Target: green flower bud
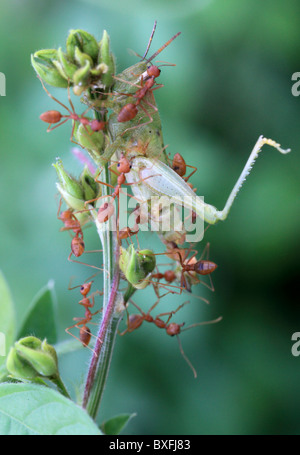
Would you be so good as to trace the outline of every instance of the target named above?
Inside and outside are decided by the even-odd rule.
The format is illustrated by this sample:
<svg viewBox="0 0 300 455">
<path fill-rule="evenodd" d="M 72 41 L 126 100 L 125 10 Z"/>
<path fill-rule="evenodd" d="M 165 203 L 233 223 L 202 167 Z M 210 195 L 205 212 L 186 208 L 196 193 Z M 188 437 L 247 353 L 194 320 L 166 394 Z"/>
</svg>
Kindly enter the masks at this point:
<svg viewBox="0 0 300 455">
<path fill-rule="evenodd" d="M 71 80 L 72 82 L 73 80 L 73 76 L 76 70 L 77 70 L 77 66 L 68 60 L 67 56 L 66 55 L 62 50 L 60 47 L 57 52 L 57 54 L 58 60 L 53 60 L 53 64 L 59 69 L 60 68 L 62 72 L 66 75 L 66 78 Z"/>
<path fill-rule="evenodd" d="M 83 189 L 85 201 L 93 199 L 101 195 L 101 191 L 99 185 L 96 183 L 94 178 L 90 173 L 87 166 L 86 165 L 80 177 L 80 182 Z"/>
<path fill-rule="evenodd" d="M 75 127 L 74 136 L 76 141 L 84 148 L 87 149 L 94 161 L 97 162 L 97 158 L 100 154 L 104 147 L 105 141 L 105 137 L 102 131 L 92 131 L 88 125 L 82 126 L 84 125 L 80 124 Z"/>
<path fill-rule="evenodd" d="M 101 63 L 98 65 L 90 71 L 93 76 L 98 76 L 98 77 L 104 74 L 108 71 L 108 67 L 105 63 Z"/>
<path fill-rule="evenodd" d="M 43 49 L 38 51 L 37 51 L 33 54 L 35 59 L 36 58 L 37 58 L 46 62 L 50 64 L 52 64 L 52 61 L 58 58 L 58 51 L 55 49 Z"/>
<path fill-rule="evenodd" d="M 14 347 L 10 351 L 7 360 L 7 369 L 12 376 L 22 379 L 33 379 L 41 376 L 50 378 L 58 375 L 58 367 L 57 356 L 54 348 L 47 344 L 46 340 L 42 341 L 35 337 L 30 336 L 21 339 L 15 343 Z"/>
<path fill-rule="evenodd" d="M 56 163 L 52 165 L 56 170 L 58 177 L 62 187 L 66 191 L 72 196 L 78 199 L 84 199 L 84 195 L 83 190 L 80 184 L 75 178 L 65 171 L 61 160 L 57 159 Z"/>
<path fill-rule="evenodd" d="M 66 88 L 68 85 L 68 81 L 63 77 L 58 69 L 54 65 L 49 63 L 45 64 L 40 62 L 36 59 L 36 54 L 31 54 L 31 61 L 32 65 L 37 73 L 41 78 L 45 82 L 50 85 L 55 87 Z"/>
<path fill-rule="evenodd" d="M 113 55 L 110 51 L 110 42 L 109 37 L 106 31 L 107 30 L 104 30 L 101 42 L 100 43 L 100 50 L 99 59 L 100 57 L 99 63 L 104 63 L 106 64 L 108 68 L 106 72 L 102 76 L 101 80 L 104 86 L 109 87 L 111 87 L 114 83 L 113 75 L 115 74 L 115 63 Z"/>
<path fill-rule="evenodd" d="M 12 377 L 29 380 L 33 380 L 38 376 L 34 368 L 21 357 L 21 359 L 16 350 L 13 346 L 9 351 L 6 362 L 6 367 L 9 373 Z"/>
<path fill-rule="evenodd" d="M 84 191 L 81 185 L 77 180 L 64 170 L 62 162 L 59 158 L 53 166 L 57 173 L 60 182 L 56 184 L 58 190 L 68 206 L 69 207 L 76 211 L 80 211 L 85 209 L 84 202 L 85 202 L 84 195 Z M 83 216 L 84 219 L 88 216 Z"/>
<path fill-rule="evenodd" d="M 124 274 L 128 282 L 137 289 L 144 289 L 149 283 L 150 276 L 154 269 L 156 264 L 155 256 L 151 250 L 147 250 L 135 251 L 134 246 L 130 245 L 127 250 L 121 247 L 121 253 L 119 263 L 120 268 Z"/>
<path fill-rule="evenodd" d="M 85 64 L 85 65 L 78 69 L 77 69 L 73 75 L 73 78 L 74 86 L 83 87 L 83 91 L 88 85 L 90 80 L 90 73 L 91 67 L 90 62 L 86 59 Z"/>
<path fill-rule="evenodd" d="M 55 359 L 57 366 L 58 364 L 57 354 L 55 349 L 52 345 L 48 344 L 46 339 L 44 339 L 41 346 L 43 351 L 46 352 L 54 358 L 52 359 Z"/>
<path fill-rule="evenodd" d="M 85 66 L 87 61 L 89 62 L 91 67 L 93 66 L 93 61 L 91 57 L 87 54 L 81 51 L 79 47 L 76 46 L 75 49 L 74 59 L 79 66 Z"/>
<path fill-rule="evenodd" d="M 70 195 L 63 187 L 61 183 L 56 183 L 56 185 L 57 189 L 66 203 L 68 207 L 69 207 L 76 211 L 80 211 L 85 209 L 84 203 L 84 199 L 79 199 Z M 79 219 L 78 215 L 76 214 L 77 219 L 81 222 Z"/>
<path fill-rule="evenodd" d="M 71 60 L 74 60 L 75 56 L 75 48 L 77 47 L 84 53 L 91 57 L 92 60 L 96 62 L 98 57 L 99 49 L 98 43 L 94 37 L 88 33 L 82 30 L 71 30 L 67 39 L 66 46 L 68 55 Z"/>
</svg>

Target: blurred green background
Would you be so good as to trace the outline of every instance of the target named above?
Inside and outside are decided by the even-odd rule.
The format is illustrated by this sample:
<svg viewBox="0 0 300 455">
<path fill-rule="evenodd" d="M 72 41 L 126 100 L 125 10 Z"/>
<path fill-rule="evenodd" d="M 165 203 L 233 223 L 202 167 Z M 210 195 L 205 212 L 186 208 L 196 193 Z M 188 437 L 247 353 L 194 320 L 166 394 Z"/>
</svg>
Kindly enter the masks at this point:
<svg viewBox="0 0 300 455">
<path fill-rule="evenodd" d="M 155 94 L 162 118 L 164 139 L 172 155 L 178 152 L 199 169 L 191 180 L 207 201 L 221 210 L 260 133 L 292 149 L 292 154 L 284 156 L 269 147 L 265 148 L 238 197 L 227 220 L 208 230 L 205 239 L 211 243 L 210 256 L 219 266 L 213 277 L 216 293 L 208 293 L 200 286 L 197 292 L 210 300 L 210 307 L 193 298 L 176 320 L 191 323 L 224 316 L 218 325 L 196 328 L 181 335 L 182 346 L 198 372 L 196 381 L 180 353 L 176 340 L 146 323 L 135 333 L 118 338 L 98 422 L 123 412 L 137 412 L 138 416 L 130 422 L 124 434 L 299 434 L 300 408 L 300 358 L 291 355 L 292 334 L 300 330 L 300 318 L 298 292 L 299 252 L 299 138 L 300 99 L 291 95 L 292 74 L 300 70 L 299 1 L 212 1 L 114 1 L 2 0 L 0 7 L 0 71 L 6 75 L 6 97 L 0 97 L 1 178 L 0 265 L 11 287 L 20 323 L 33 296 L 51 279 L 55 279 L 61 340 L 68 338 L 63 329 L 72 324 L 72 318 L 81 314 L 76 291 L 68 291 L 69 277 L 74 276 L 74 285 L 92 274 L 88 268 L 67 262 L 70 246 L 68 233 L 59 233 L 61 225 L 56 216 L 58 200 L 55 196 L 55 173 L 51 165 L 57 155 L 61 157 L 69 170 L 79 174 L 80 168 L 71 155 L 70 123 L 46 135 L 46 126 L 39 119 L 40 112 L 58 107 L 45 95 L 30 65 L 30 54 L 37 49 L 64 46 L 69 28 L 83 28 L 100 39 L 104 28 L 109 32 L 119 72 L 138 61 L 126 51 L 131 48 L 140 54 L 144 53 L 155 18 L 159 23 L 152 44 L 153 52 L 178 31 L 183 33 L 159 57 L 177 66 L 164 68 L 159 81 L 166 86 Z M 63 377 L 74 394 L 84 377 L 90 352 L 81 352 L 60 359 Z M 135 300 L 146 307 L 154 297 L 141 292 Z M 92 248 L 98 248 L 91 228 L 87 235 Z M 189 297 L 183 296 L 168 303 L 173 307 Z M 52 89 L 52 93 L 64 101 L 64 91 Z M 149 247 L 149 236 L 143 243 Z"/>
</svg>

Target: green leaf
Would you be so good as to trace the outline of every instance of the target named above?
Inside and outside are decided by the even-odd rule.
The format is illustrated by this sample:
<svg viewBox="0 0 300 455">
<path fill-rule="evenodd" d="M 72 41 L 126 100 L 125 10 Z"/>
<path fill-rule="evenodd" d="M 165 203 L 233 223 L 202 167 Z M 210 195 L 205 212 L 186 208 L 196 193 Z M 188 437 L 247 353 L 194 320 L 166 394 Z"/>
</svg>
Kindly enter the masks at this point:
<svg viewBox="0 0 300 455">
<path fill-rule="evenodd" d="M 21 338 L 32 335 L 41 339 L 46 338 L 50 344 L 54 344 L 57 340 L 56 325 L 56 317 L 55 306 L 56 299 L 54 291 L 54 283 L 51 279 L 46 286 L 40 290 L 29 307 L 28 311 L 17 338 Z"/>
<path fill-rule="evenodd" d="M 0 383 L 2 382 L 6 382 L 8 375 L 9 374 L 6 368 L 6 365 L 4 364 L 3 363 L 0 367 Z"/>
<path fill-rule="evenodd" d="M 84 410 L 71 401 L 52 389 L 42 386 L 30 384 L 0 384 L 0 435 L 100 435 L 102 434 L 93 421 Z"/>
<path fill-rule="evenodd" d="M 0 366 L 4 363 L 6 358 L 3 354 L 7 353 L 14 340 L 15 330 L 15 314 L 14 307 L 10 291 L 7 283 L 1 271 L 0 272 Z M 6 353 L 2 352 L 3 344 L 2 344 L 4 340 L 5 344 L 5 352 Z"/>
<path fill-rule="evenodd" d="M 138 414 L 135 413 L 131 414 L 121 414 L 110 419 L 103 423 L 100 427 L 104 434 L 109 435 L 118 435 L 125 427 L 131 418 L 135 417 Z"/>
</svg>

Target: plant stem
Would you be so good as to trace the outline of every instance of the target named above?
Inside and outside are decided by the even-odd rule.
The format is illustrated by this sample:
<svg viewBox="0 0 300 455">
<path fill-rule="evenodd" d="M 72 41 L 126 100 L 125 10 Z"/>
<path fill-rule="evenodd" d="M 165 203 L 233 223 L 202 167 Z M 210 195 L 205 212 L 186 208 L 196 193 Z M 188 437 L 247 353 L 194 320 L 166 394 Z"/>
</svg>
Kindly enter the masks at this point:
<svg viewBox="0 0 300 455">
<path fill-rule="evenodd" d="M 117 266 L 112 282 L 112 285 L 109 300 L 106 306 L 100 326 L 94 350 L 87 377 L 83 400 L 83 406 L 92 417 L 96 417 L 102 396 L 106 379 L 108 374 L 109 367 L 112 355 L 116 332 L 118 324 L 115 320 L 113 325 L 112 322 L 115 303 L 119 282 L 119 270 Z"/>
<path fill-rule="evenodd" d="M 103 306 L 102 317 L 86 380 L 82 406 L 86 409 L 90 416 L 95 419 L 97 415 L 104 389 L 112 356 L 118 325 L 122 317 L 122 313 L 114 314 L 116 299 L 120 280 L 119 257 L 119 245 L 116 239 L 115 233 L 111 228 L 111 224 L 107 229 L 103 229 L 103 224 L 99 223 L 97 217 L 97 209 L 90 207 L 93 218 L 102 244 L 103 256 Z M 110 193 L 110 189 L 105 183 L 110 183 L 110 171 L 106 160 L 101 177 L 104 185 L 101 185 L 102 192 L 102 196 L 108 196 Z M 100 152 L 98 157 L 93 157 L 98 166 L 103 162 Z M 94 113 L 96 119 L 100 120 L 100 114 L 96 110 Z M 91 92 L 91 98 L 95 97 Z M 107 223 L 111 223 L 111 218 Z"/>
<path fill-rule="evenodd" d="M 103 225 L 98 222 L 97 215 L 97 210 L 91 207 L 91 212 L 102 244 L 103 254 L 103 265 L 104 269 L 103 278 L 103 306 L 102 317 L 86 380 L 82 406 L 86 409 L 90 416 L 95 419 L 97 415 L 104 389 L 112 356 L 114 343 L 120 316 L 114 317 L 115 302 L 116 300 L 120 277 L 119 264 L 119 248 L 114 231 L 109 228 L 102 230 Z M 103 183 L 110 183 L 110 174 L 107 162 L 103 168 L 102 179 Z M 109 187 L 106 185 L 102 185 L 102 196 L 109 195 Z M 99 118 L 99 113 L 95 111 L 95 117 Z"/>
</svg>

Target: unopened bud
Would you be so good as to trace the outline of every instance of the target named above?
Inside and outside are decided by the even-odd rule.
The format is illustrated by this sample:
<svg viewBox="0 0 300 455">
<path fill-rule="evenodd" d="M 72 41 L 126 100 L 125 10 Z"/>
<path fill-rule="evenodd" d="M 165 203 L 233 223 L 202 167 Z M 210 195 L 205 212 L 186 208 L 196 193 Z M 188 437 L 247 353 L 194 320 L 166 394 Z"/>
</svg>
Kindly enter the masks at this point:
<svg viewBox="0 0 300 455">
<path fill-rule="evenodd" d="M 99 186 L 96 182 L 94 178 L 89 171 L 87 166 L 85 166 L 83 171 L 80 177 L 80 182 L 83 189 L 84 195 L 84 200 L 87 201 L 93 199 L 94 199 L 99 196 L 101 196 L 101 191 Z"/>
<path fill-rule="evenodd" d="M 100 131 L 92 131 L 89 125 L 83 125 L 82 124 L 75 126 L 74 135 L 76 140 L 81 146 L 89 151 L 93 159 L 97 162 L 97 158 L 96 160 L 95 157 L 99 156 L 104 147 L 105 139 L 104 134 Z"/>
<path fill-rule="evenodd" d="M 107 65 L 107 71 L 102 75 L 101 80 L 102 84 L 107 87 L 111 87 L 114 83 L 113 75 L 115 74 L 115 63 L 113 55 L 110 51 L 110 41 L 109 36 L 106 31 L 107 30 L 104 30 L 101 42 L 100 43 L 100 50 L 99 59 L 100 57 L 99 63 L 103 63 Z"/>
<path fill-rule="evenodd" d="M 10 351 L 7 360 L 7 369 L 12 376 L 22 379 L 33 379 L 41 376 L 50 378 L 58 375 L 58 365 L 56 352 L 52 345 L 47 344 L 46 340 L 42 341 L 35 337 L 30 336 L 21 339 L 15 343 L 14 347 Z"/>
<path fill-rule="evenodd" d="M 74 85 L 75 86 L 86 88 L 88 86 L 90 78 L 90 74 L 91 66 L 90 62 L 86 59 L 84 66 L 81 67 L 77 69 L 73 75 L 73 79 Z"/>
<path fill-rule="evenodd" d="M 156 265 L 156 261 L 155 256 L 151 250 L 146 250 L 136 251 L 133 245 L 130 245 L 127 250 L 121 247 L 121 252 L 119 264 L 121 269 L 125 276 L 128 282 L 137 289 L 144 289 L 149 283 L 149 279 Z"/>
<path fill-rule="evenodd" d="M 60 72 L 53 63 L 53 59 L 49 58 L 52 56 L 57 56 L 57 51 L 53 50 L 42 50 L 44 51 L 39 51 L 31 55 L 31 61 L 32 65 L 37 73 L 43 81 L 52 86 L 57 87 L 66 88 L 68 85 L 68 80 L 65 79 Z"/>
<path fill-rule="evenodd" d="M 73 60 L 75 57 L 75 50 L 77 46 L 82 52 L 87 54 L 92 60 L 96 62 L 98 57 L 99 50 L 99 46 L 95 38 L 90 34 L 85 31 L 77 29 L 79 30 L 71 30 L 67 39 L 67 43 L 66 44 L 68 56 Z"/>
<path fill-rule="evenodd" d="M 76 70 L 77 70 L 77 66 L 73 63 L 69 61 L 66 54 L 63 52 L 61 48 L 59 48 L 57 52 L 57 56 L 58 58 L 57 60 L 53 60 L 53 63 L 61 73 L 61 74 L 65 75 L 66 79 L 70 80 L 70 82 L 73 82 L 73 76 Z"/>
<path fill-rule="evenodd" d="M 61 195 L 65 201 L 68 206 L 74 210 L 83 210 L 85 201 L 84 196 L 84 191 L 80 183 L 72 176 L 67 172 L 66 172 L 60 159 L 57 159 L 56 163 L 53 166 L 58 174 L 59 181 L 56 185 Z"/>
</svg>

